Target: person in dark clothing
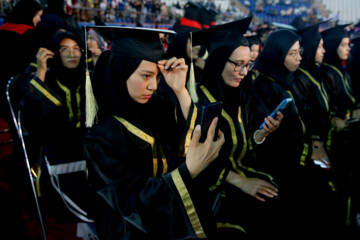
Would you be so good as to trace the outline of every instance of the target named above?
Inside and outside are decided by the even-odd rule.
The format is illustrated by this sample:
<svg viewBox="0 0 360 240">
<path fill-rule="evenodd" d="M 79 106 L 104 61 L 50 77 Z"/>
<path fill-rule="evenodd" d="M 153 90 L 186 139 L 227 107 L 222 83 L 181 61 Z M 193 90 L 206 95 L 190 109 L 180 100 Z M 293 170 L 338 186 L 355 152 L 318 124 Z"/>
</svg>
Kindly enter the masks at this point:
<svg viewBox="0 0 360 240">
<path fill-rule="evenodd" d="M 360 99 L 360 83 L 359 79 L 360 75 L 359 67 L 360 61 L 360 37 L 358 36 L 351 39 L 351 49 L 350 53 L 351 53 L 349 60 L 346 66 L 346 69 L 350 75 L 354 96 L 356 99 Z M 351 218 L 353 219 L 352 223 L 354 224 L 356 218 L 358 222 L 360 218 L 360 192 L 356 189 L 359 189 L 360 183 L 360 174 L 354 174 L 352 180 L 353 187 L 352 202 L 352 209 L 353 209 Z M 353 234 L 358 235 L 360 232 L 360 228 L 358 223 L 356 228 L 354 227 L 355 230 Z M 356 161 L 355 164 L 354 169 L 360 169 L 359 161 Z"/>
<path fill-rule="evenodd" d="M 36 54 L 36 52 L 32 52 L 31 41 L 35 33 L 34 28 L 37 26 L 41 19 L 40 18 L 43 12 L 42 7 L 36 0 L 20 0 L 15 6 L 13 10 L 5 19 L 5 23 L 0 26 L 0 35 L 1 53 L 0 64 L 2 71 L 0 78 L 0 117 L 1 117 L 8 121 L 10 120 L 10 113 L 8 110 L 7 102 L 5 93 L 7 84 L 11 77 L 19 73 L 23 72 Z"/>
<path fill-rule="evenodd" d="M 251 36 L 246 36 L 246 38 L 249 44 L 251 57 L 251 61 L 255 63 L 256 60 L 260 52 L 260 41 L 257 35 L 249 35 Z M 248 73 L 243 80 L 242 86 L 245 92 L 246 91 L 252 91 L 251 89 L 253 86 L 254 82 L 256 78 L 259 74 L 258 70 L 254 67 L 248 71 Z"/>
<path fill-rule="evenodd" d="M 350 76 L 351 80 L 352 87 L 354 92 L 354 96 L 358 99 L 360 99 L 360 81 L 358 80 L 360 75 L 360 72 L 358 68 L 360 61 L 360 36 L 355 37 L 350 39 L 351 44 L 350 56 L 348 61 L 346 65 L 346 69 Z"/>
<path fill-rule="evenodd" d="M 0 27 L 0 46 L 1 51 L 0 64 L 1 68 L 0 81 L 0 182 L 0 195 L 2 196 L 0 202 L 0 210 L 1 214 L 0 221 L 2 228 L 1 238 L 6 239 L 18 238 L 19 239 L 24 239 L 28 238 L 24 218 L 28 217 L 29 213 L 29 202 L 32 202 L 31 192 L 28 184 L 29 180 L 26 176 L 26 171 L 23 153 L 8 103 L 6 91 L 8 82 L 13 77 L 17 79 L 20 73 L 24 71 L 36 53 L 31 51 L 31 41 L 35 34 L 34 29 L 41 19 L 42 12 L 43 12 L 41 4 L 34 0 L 22 0 L 17 2 L 10 13 L 5 17 L 4 22 Z M 21 90 L 22 81 L 14 81 L 11 90 L 11 99 L 16 112 L 22 94 Z M 13 231 L 13 226 L 18 226 L 17 231 Z M 30 203 L 30 210 L 34 206 Z"/>
<path fill-rule="evenodd" d="M 262 123 L 264 116 L 267 116 L 284 98 L 293 98 L 292 102 L 283 112 L 284 116 L 281 125 L 277 131 L 270 135 L 266 141 L 255 149 L 258 168 L 272 175 L 279 186 L 279 197 L 277 201 L 279 208 L 278 214 L 274 216 L 274 221 L 270 223 L 273 232 L 279 225 L 284 231 L 276 231 L 276 233 L 285 236 L 290 233 L 296 232 L 298 234 L 303 236 L 314 235 L 319 236 L 325 234 L 322 230 L 317 228 L 308 218 L 312 217 L 312 205 L 323 204 L 311 194 L 316 188 L 315 179 L 308 177 L 307 171 L 307 167 L 313 165 L 311 144 L 306 136 L 307 129 L 300 115 L 297 105 L 296 93 L 294 73 L 300 65 L 302 50 L 300 43 L 301 37 L 293 31 L 284 29 L 279 29 L 271 33 L 267 39 L 264 46 L 256 62 L 260 74 L 255 81 L 250 103 L 250 126 L 255 129 Z"/>
<path fill-rule="evenodd" d="M 295 81 L 290 90 L 293 95 L 299 114 L 304 123 L 306 130 L 305 136 L 310 144 L 312 153 L 311 158 L 313 162 L 309 161 L 304 167 L 308 176 L 304 182 L 312 186 L 307 192 L 312 198 L 307 207 L 311 210 L 313 216 L 307 222 L 312 222 L 328 233 L 334 233 L 334 229 L 340 229 L 339 212 L 339 205 L 337 201 L 336 189 L 334 188 L 333 169 L 331 164 L 333 159 L 331 155 L 331 138 L 333 130 L 330 120 L 330 111 L 329 100 L 320 71 L 320 66 L 323 60 L 325 51 L 323 47 L 323 40 L 319 31 L 320 23 L 297 30 L 296 33 L 301 36 L 301 43 L 304 50 L 300 66 L 294 73 Z M 310 204 L 314 202 L 318 202 L 322 204 Z"/>
<path fill-rule="evenodd" d="M 85 45 L 84 32 L 80 27 L 78 23 L 73 16 L 69 15 L 66 11 L 66 5 L 64 0 L 47 0 L 42 17 L 42 21 L 38 24 L 37 29 L 37 36 L 38 34 L 37 43 L 37 47 L 41 47 L 50 37 L 53 34 L 58 30 L 61 29 L 71 32 L 78 36 L 80 40 L 82 45 Z"/>
<path fill-rule="evenodd" d="M 346 67 L 346 62 L 349 58 L 350 50 L 349 41 L 350 41 L 348 33 L 345 29 L 346 25 L 341 25 L 324 30 L 321 32 L 324 42 L 325 54 L 323 63 L 321 66 L 322 74 L 324 78 L 326 88 L 329 95 L 329 102 L 331 113 L 331 122 L 334 129 L 333 139 L 331 148 L 333 159 L 332 163 L 334 170 L 335 184 L 336 185 L 342 212 L 341 219 L 343 226 L 352 228 L 356 226 L 356 216 L 357 212 L 353 206 L 353 197 L 359 194 L 359 187 L 356 183 L 360 173 L 357 162 L 354 158 L 357 153 L 357 148 L 360 143 L 358 139 L 360 128 L 360 123 L 356 122 L 360 117 L 360 104 L 359 100 L 354 94 L 352 86 L 352 81 Z M 354 119 L 355 123 L 349 123 Z"/>
<path fill-rule="evenodd" d="M 85 62 L 81 42 L 75 34 L 58 30 L 50 39 L 46 47 L 40 48 L 37 54 L 37 65 L 36 72 L 32 73 L 28 79 L 26 93 L 20 110 L 22 114 L 23 124 L 28 133 L 28 143 L 29 155 L 35 172 L 37 192 L 44 218 L 47 235 L 61 239 L 78 239 L 77 232 L 84 228 L 86 233 L 95 236 L 90 227 L 93 222 L 92 218 L 88 213 L 88 202 L 89 197 L 87 181 L 87 170 L 84 152 L 84 136 L 86 131 L 85 122 Z"/>
<path fill-rule="evenodd" d="M 247 100 L 242 88 L 243 80 L 253 64 L 250 59 L 250 52 L 249 43 L 243 35 L 247 30 L 252 19 L 252 15 L 243 19 L 199 31 L 193 33 L 193 44 L 206 45 L 209 52 L 209 56 L 197 87 L 198 104 L 199 108 L 220 100 L 223 104 L 222 115 L 219 121 L 219 127 L 225 136 L 225 143 L 221 150 L 217 159 L 212 165 L 201 174 L 202 181 L 212 183 L 208 195 L 213 201 L 213 211 L 217 224 L 217 231 L 214 239 L 223 239 L 256 238 L 258 232 L 265 231 L 268 216 L 271 215 L 272 206 L 271 202 L 277 195 L 277 187 L 271 175 L 252 167 L 252 162 L 254 158 L 252 149 L 262 142 L 269 134 L 277 129 L 282 118 L 282 114 L 278 113 L 276 117 L 266 117 L 264 128 L 255 132 L 249 132 L 247 118 Z M 216 181 L 211 182 L 207 177 L 211 171 L 218 172 L 219 168 L 221 172 Z"/>
<path fill-rule="evenodd" d="M 197 175 L 215 159 L 224 141 L 224 135 L 219 131 L 218 140 L 213 141 L 216 123 L 216 118 L 212 123 L 205 142 L 199 143 L 200 128 L 195 126 L 198 113 L 185 87 L 186 76 L 188 68 L 184 59 L 171 58 L 165 61 L 163 45 L 159 37 L 159 32 L 173 35 L 173 31 L 131 28 L 113 28 L 114 36 L 110 50 L 101 54 L 95 67 L 92 81 L 93 95 L 87 95 L 87 100 L 97 104 L 89 105 L 86 122 L 90 128 L 85 139 L 85 149 L 89 170 L 89 185 L 94 192 L 92 210 L 99 239 L 186 239 L 205 238 L 211 234 L 214 228 L 210 212 L 208 212 L 208 200 L 201 194 L 208 188 L 197 184 Z M 179 99 L 176 106 L 155 93 L 160 73 Z"/>
</svg>

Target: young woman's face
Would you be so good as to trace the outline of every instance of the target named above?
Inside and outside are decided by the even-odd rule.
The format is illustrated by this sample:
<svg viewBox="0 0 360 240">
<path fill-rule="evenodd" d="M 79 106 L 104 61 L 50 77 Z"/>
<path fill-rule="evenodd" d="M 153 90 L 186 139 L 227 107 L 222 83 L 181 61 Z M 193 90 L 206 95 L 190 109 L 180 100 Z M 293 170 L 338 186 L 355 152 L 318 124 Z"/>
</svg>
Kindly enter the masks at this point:
<svg viewBox="0 0 360 240">
<path fill-rule="evenodd" d="M 302 59 L 301 54 L 302 54 L 302 50 L 300 47 L 299 41 L 296 41 L 291 47 L 286 56 L 284 63 L 285 67 L 291 72 L 293 72 L 297 70 L 300 65 L 301 59 Z"/>
<path fill-rule="evenodd" d="M 249 69 L 250 57 L 250 50 L 248 46 L 239 46 L 239 47 L 235 49 L 228 59 L 226 63 L 222 73 L 222 77 L 225 83 L 226 84 L 231 87 L 239 87 L 240 84 L 242 80 L 247 74 Z"/>
<path fill-rule="evenodd" d="M 43 10 L 39 10 L 34 16 L 32 20 L 33 22 L 34 27 L 36 27 L 39 22 L 41 21 L 41 17 L 43 13 Z"/>
<path fill-rule="evenodd" d="M 323 46 L 323 39 L 321 39 L 318 46 L 315 57 L 315 62 L 318 63 L 322 63 L 324 57 L 325 51 L 324 47 Z"/>
<path fill-rule="evenodd" d="M 126 82 L 127 88 L 130 96 L 135 102 L 143 104 L 147 103 L 152 96 L 152 95 L 157 88 L 159 81 L 159 70 L 156 63 L 143 60 L 133 74 L 129 78 Z"/>
<path fill-rule="evenodd" d="M 251 61 L 255 62 L 255 61 L 259 54 L 260 49 L 260 45 L 258 44 L 253 44 L 250 49 L 251 59 Z"/>
<path fill-rule="evenodd" d="M 338 55 L 341 60 L 347 60 L 349 56 L 350 49 L 349 42 L 350 41 L 349 38 L 343 38 L 339 46 L 338 47 L 337 51 Z"/>
<path fill-rule="evenodd" d="M 64 38 L 60 43 L 60 47 L 59 51 L 60 55 L 60 58 L 64 67 L 71 69 L 76 69 L 79 65 L 82 54 L 81 50 L 77 43 L 73 40 L 69 38 Z"/>
</svg>

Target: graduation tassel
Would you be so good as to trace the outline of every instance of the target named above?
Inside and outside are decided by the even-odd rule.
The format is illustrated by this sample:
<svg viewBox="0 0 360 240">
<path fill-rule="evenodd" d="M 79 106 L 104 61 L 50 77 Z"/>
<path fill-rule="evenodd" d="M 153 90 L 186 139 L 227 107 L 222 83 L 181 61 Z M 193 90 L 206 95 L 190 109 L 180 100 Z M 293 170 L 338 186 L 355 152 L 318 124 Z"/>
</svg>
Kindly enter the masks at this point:
<svg viewBox="0 0 360 240">
<path fill-rule="evenodd" d="M 88 68 L 88 64 L 87 57 L 88 57 L 87 52 L 87 46 L 86 42 L 87 38 L 86 29 L 86 25 L 85 28 L 85 44 L 86 64 L 86 75 L 85 92 L 86 100 L 85 104 L 86 112 L 86 118 L 85 123 L 86 127 L 90 127 L 93 126 L 96 116 L 98 109 L 97 103 L 94 95 L 91 82 L 90 75 Z"/>
<path fill-rule="evenodd" d="M 189 92 L 190 96 L 194 103 L 197 103 L 198 101 L 198 96 L 196 91 L 196 87 L 195 76 L 193 63 L 192 58 L 192 32 L 190 32 L 191 50 L 191 62 L 190 66 L 189 79 L 187 83 L 187 88 Z"/>
</svg>

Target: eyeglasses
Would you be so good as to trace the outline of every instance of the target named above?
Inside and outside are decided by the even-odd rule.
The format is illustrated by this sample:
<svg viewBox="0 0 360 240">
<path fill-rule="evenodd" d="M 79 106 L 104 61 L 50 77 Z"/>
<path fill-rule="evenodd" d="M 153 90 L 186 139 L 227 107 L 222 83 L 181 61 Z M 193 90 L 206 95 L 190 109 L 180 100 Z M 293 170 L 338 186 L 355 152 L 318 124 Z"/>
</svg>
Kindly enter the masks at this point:
<svg viewBox="0 0 360 240">
<path fill-rule="evenodd" d="M 71 55 L 71 51 L 74 55 L 75 56 L 80 56 L 82 52 L 82 48 L 81 50 L 80 47 L 68 48 L 70 47 L 61 47 L 59 50 L 61 56 L 65 57 L 69 57 Z"/>
<path fill-rule="evenodd" d="M 248 71 L 252 70 L 255 64 L 255 63 L 250 61 L 248 64 L 239 64 L 229 59 L 227 61 L 235 65 L 234 70 L 234 72 L 242 72 L 246 67 L 247 71 Z"/>
<path fill-rule="evenodd" d="M 300 51 L 293 51 L 288 54 L 288 55 L 292 57 L 296 57 L 297 55 L 302 56 L 302 55 L 304 51 L 304 50 L 302 47 L 298 50 Z"/>
</svg>

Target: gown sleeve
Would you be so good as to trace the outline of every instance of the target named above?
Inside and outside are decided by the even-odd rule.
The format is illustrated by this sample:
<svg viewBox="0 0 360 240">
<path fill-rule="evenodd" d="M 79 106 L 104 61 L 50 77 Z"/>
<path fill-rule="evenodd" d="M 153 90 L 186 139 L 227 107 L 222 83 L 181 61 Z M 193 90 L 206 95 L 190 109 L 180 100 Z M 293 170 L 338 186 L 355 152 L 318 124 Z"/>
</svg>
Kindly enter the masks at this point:
<svg viewBox="0 0 360 240">
<path fill-rule="evenodd" d="M 158 177 L 152 177 L 153 166 L 151 145 L 141 132 L 130 132 L 124 125 L 119 123 L 115 118 L 109 117 L 104 123 L 98 125 L 90 130 L 86 137 L 85 151 L 89 164 L 89 181 L 96 194 L 96 198 L 94 213 L 102 236 L 106 239 L 112 238 L 114 234 L 118 233 L 122 240 L 130 233 L 137 239 L 147 236 L 152 236 L 156 239 L 206 238 L 207 220 L 207 210 L 202 208 L 200 196 L 196 193 L 196 187 L 191 186 L 192 180 L 185 163 L 179 163 L 167 172 Z"/>
</svg>

